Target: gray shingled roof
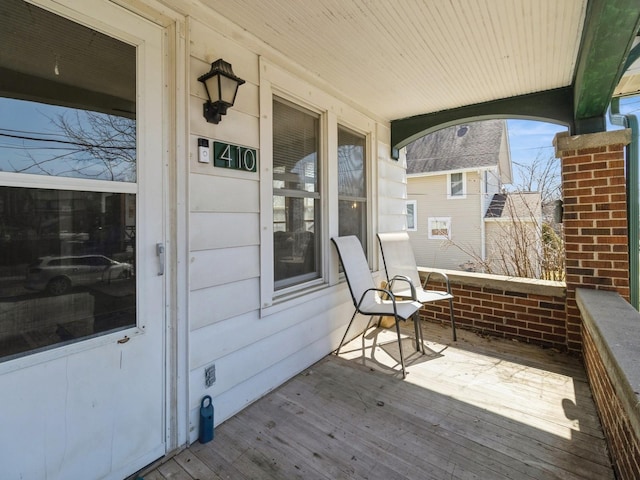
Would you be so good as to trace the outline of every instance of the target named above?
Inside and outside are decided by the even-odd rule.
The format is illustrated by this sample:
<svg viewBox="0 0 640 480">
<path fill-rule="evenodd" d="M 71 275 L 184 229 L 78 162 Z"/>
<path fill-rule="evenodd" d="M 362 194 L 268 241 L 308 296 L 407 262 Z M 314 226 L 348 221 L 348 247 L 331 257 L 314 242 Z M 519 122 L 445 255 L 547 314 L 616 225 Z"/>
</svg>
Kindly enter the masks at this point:
<svg viewBox="0 0 640 480">
<path fill-rule="evenodd" d="M 487 120 L 456 126 L 448 127 L 427 135 L 407 145 L 407 174 L 413 174 L 498 166 L 500 149 L 503 136 L 507 134 L 505 120 Z"/>
</svg>

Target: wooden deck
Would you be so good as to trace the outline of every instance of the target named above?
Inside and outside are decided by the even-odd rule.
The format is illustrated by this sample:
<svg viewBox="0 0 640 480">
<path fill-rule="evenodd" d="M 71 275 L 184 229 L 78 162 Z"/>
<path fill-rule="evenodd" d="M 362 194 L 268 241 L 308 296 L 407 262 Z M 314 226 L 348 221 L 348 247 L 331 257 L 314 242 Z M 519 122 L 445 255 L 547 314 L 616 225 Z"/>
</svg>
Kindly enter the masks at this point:
<svg viewBox="0 0 640 480">
<path fill-rule="evenodd" d="M 458 342 L 451 342 L 450 329 L 432 324 L 424 324 L 427 355 L 417 355 L 409 337 L 403 343 L 410 373 L 403 382 L 397 363 L 397 344 L 391 331 L 375 329 L 344 347 L 340 357 L 329 356 L 215 429 L 215 439 L 205 445 L 197 443 L 144 476 L 145 480 L 174 479 L 332 479 L 478 479 L 557 480 L 614 479 L 602 432 L 580 360 L 551 350 L 513 342 L 485 338 L 460 330 Z"/>
</svg>

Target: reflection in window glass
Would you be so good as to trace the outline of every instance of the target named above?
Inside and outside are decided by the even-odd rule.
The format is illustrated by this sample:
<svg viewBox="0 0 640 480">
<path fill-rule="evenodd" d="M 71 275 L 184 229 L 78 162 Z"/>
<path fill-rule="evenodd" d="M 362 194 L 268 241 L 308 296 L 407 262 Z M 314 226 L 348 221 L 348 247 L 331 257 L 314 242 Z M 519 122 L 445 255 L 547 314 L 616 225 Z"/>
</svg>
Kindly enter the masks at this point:
<svg viewBox="0 0 640 480">
<path fill-rule="evenodd" d="M 62 343 L 67 343 L 98 334 L 134 326 L 136 322 L 135 256 L 135 195 L 128 194 L 0 187 L 0 312 L 0 359 Z"/>
<path fill-rule="evenodd" d="M 136 123 L 134 119 L 95 112 L 14 99 L 0 98 L 0 171 L 67 177 L 129 182 L 136 182 Z M 29 119 L 28 125 L 20 126 L 20 119 Z"/>
<path fill-rule="evenodd" d="M 462 197 L 465 195 L 464 186 L 464 177 L 463 173 L 451 173 L 450 176 L 450 197 Z"/>
<path fill-rule="evenodd" d="M 136 196 L 130 193 L 136 188 L 120 182 L 136 183 L 136 48 L 130 45 L 21 0 L 1 0 L 0 31 L 6 32 L 0 52 L 0 214 L 0 361 L 136 325 Z M 35 175 L 46 176 L 46 188 L 34 188 Z M 110 181 L 109 193 L 101 183 L 100 192 L 94 191 L 95 180 Z M 78 191 L 71 191 L 60 177 L 72 177 Z"/>
<path fill-rule="evenodd" d="M 320 235 L 320 215 L 319 148 L 319 116 L 278 99 L 273 100 L 273 127 L 274 131 L 273 148 L 273 191 L 274 271 L 275 289 L 283 288 L 320 277 L 319 245 Z"/>
<path fill-rule="evenodd" d="M 338 131 L 338 192 L 339 214 L 339 236 L 354 235 L 360 240 L 366 255 L 367 249 L 367 199 L 365 162 L 366 156 L 365 143 L 366 137 L 339 126 Z"/>
<path fill-rule="evenodd" d="M 409 200 L 406 204 L 407 226 L 407 231 L 417 231 L 418 227 L 417 226 L 417 200 Z"/>
<path fill-rule="evenodd" d="M 0 32 L 4 32 L 0 54 L 1 89 L 0 100 L 0 171 L 51 176 L 129 182 L 136 182 L 136 50 L 133 46 L 21 0 L 2 0 L 0 10 Z"/>
</svg>

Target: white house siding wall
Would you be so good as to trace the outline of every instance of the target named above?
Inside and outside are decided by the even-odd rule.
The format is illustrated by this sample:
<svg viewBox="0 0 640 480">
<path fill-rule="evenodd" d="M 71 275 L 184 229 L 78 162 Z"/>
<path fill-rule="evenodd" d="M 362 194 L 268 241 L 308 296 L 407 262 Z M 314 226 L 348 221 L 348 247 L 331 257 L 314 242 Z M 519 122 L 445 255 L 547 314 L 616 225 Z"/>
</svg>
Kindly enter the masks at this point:
<svg viewBox="0 0 640 480">
<path fill-rule="evenodd" d="M 491 273 L 512 276 L 518 276 L 519 271 L 516 265 L 516 258 L 522 264 L 526 258 L 537 279 L 540 273 L 540 236 L 538 232 L 539 224 L 532 221 L 519 223 L 515 227 L 509 217 L 505 219 L 490 219 L 486 221 L 485 226 L 486 230 L 487 262 L 491 269 Z M 526 249 L 526 255 L 518 250 Z"/>
<path fill-rule="evenodd" d="M 390 159 L 388 153 L 388 146 L 380 142 L 378 161 L 379 175 L 377 181 L 377 187 L 379 215 L 379 232 L 386 232 L 400 231 L 406 229 L 406 206 L 407 192 L 406 159 L 404 155 L 405 150 L 402 148 L 400 158 L 396 161 Z M 389 138 L 390 133 L 387 128 L 380 126 L 381 134 L 378 138 Z"/>
<path fill-rule="evenodd" d="M 409 233 L 417 263 L 421 266 L 460 270 L 462 265 L 471 260 L 471 256 L 459 249 L 456 245 L 480 255 L 481 251 L 481 191 L 480 187 L 483 177 L 476 172 L 466 172 L 467 191 L 466 198 L 460 199 L 447 199 L 447 174 L 419 177 L 409 177 L 407 186 L 409 199 L 417 201 L 417 231 Z M 428 239 L 428 217 L 451 217 L 451 241 Z"/>
<path fill-rule="evenodd" d="M 263 45 L 260 58 L 251 47 L 245 48 L 241 31 L 233 35 L 234 40 L 220 33 L 206 19 L 190 18 L 190 172 L 188 181 L 190 195 L 189 242 L 189 406 L 190 442 L 197 438 L 200 401 L 205 394 L 213 397 L 216 425 L 335 349 L 352 314 L 353 307 L 345 282 L 338 282 L 337 272 L 330 281 L 337 285 L 322 287 L 313 293 L 279 305 L 265 307 L 264 285 L 268 285 L 270 274 L 266 232 L 272 227 L 263 219 L 271 207 L 271 200 L 264 195 L 265 184 L 271 186 L 271 178 L 264 177 L 262 187 L 260 167 L 267 155 L 261 152 L 261 115 L 266 103 L 260 101 L 261 77 L 268 71 L 285 71 L 280 67 L 267 67 Z M 400 229 L 404 222 L 405 179 L 403 166 L 389 158 L 390 126 L 368 119 L 370 157 L 374 164 L 370 171 L 370 246 L 373 242 L 378 222 L 378 205 L 384 205 L 380 212 L 381 223 L 388 229 Z M 208 124 L 201 115 L 205 92 L 197 77 L 208 71 L 211 62 L 221 57 L 232 63 L 235 73 L 247 81 L 239 90 L 236 103 L 218 125 Z M 225 169 L 197 162 L 197 138 L 221 141 L 257 149 L 259 161 L 257 173 Z M 327 240 L 325 267 L 336 272 L 337 259 Z M 205 368 L 215 365 L 216 382 L 210 387 L 205 387 Z M 333 110 L 327 115 L 346 125 L 340 110 Z M 367 322 L 363 317 L 353 333 Z M 377 268 L 377 258 L 372 254 L 373 268 Z M 286 86 L 277 86 L 286 94 Z M 364 115 L 356 112 L 352 117 Z"/>
</svg>

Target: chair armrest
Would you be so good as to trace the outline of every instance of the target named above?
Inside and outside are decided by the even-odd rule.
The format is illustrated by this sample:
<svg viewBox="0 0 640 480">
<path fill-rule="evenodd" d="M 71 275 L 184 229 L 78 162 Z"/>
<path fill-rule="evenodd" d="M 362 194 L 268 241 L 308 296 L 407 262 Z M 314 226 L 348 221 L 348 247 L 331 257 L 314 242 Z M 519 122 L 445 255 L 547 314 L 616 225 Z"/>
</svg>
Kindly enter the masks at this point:
<svg viewBox="0 0 640 480">
<path fill-rule="evenodd" d="M 446 285 L 447 291 L 447 293 L 451 295 L 451 288 L 449 279 L 446 273 L 442 272 L 428 272 L 425 280 L 422 286 L 423 289 L 426 289 L 429 280 L 432 274 L 443 277 L 444 280 Z"/>
<path fill-rule="evenodd" d="M 377 288 L 373 287 L 368 289 L 364 291 L 356 307 L 356 311 L 360 312 L 360 307 L 368 292 L 373 291 L 380 292 L 388 295 L 392 302 L 393 307 L 394 311 L 394 315 L 397 316 L 396 300 L 395 295 L 391 291 L 387 289 Z"/>
<path fill-rule="evenodd" d="M 393 283 L 396 281 L 402 281 L 408 283 L 410 287 L 412 300 L 416 300 L 417 296 L 415 286 L 411 280 L 408 276 L 399 275 L 395 275 L 390 281 L 388 286 L 390 290 L 393 290 Z"/>
</svg>

